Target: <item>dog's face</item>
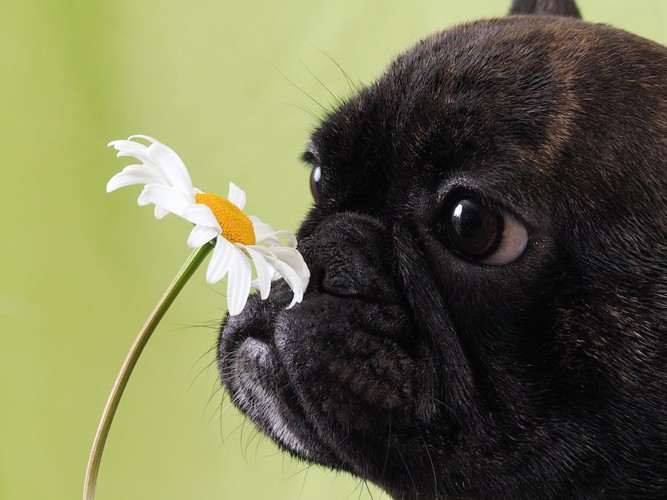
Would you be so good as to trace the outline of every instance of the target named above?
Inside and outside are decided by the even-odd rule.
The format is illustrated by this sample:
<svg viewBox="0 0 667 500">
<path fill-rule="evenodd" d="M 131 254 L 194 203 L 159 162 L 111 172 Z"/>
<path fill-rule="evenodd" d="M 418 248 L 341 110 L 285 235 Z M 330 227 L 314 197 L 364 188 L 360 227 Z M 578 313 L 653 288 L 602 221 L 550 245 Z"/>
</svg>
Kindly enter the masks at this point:
<svg viewBox="0 0 667 500">
<path fill-rule="evenodd" d="M 279 284 L 266 302 L 252 296 L 243 314 L 226 319 L 220 336 L 219 359 L 223 381 L 235 402 L 261 429 L 294 455 L 369 479 L 399 498 L 463 497 L 484 498 L 658 497 L 667 487 L 667 250 L 667 49 L 613 28 L 563 18 L 522 16 L 470 24 L 426 39 L 398 58 L 381 78 L 331 114 L 314 133 L 304 157 L 313 167 L 314 206 L 299 231 L 299 246 L 313 275 L 303 302 L 286 311 L 290 291 Z"/>
</svg>

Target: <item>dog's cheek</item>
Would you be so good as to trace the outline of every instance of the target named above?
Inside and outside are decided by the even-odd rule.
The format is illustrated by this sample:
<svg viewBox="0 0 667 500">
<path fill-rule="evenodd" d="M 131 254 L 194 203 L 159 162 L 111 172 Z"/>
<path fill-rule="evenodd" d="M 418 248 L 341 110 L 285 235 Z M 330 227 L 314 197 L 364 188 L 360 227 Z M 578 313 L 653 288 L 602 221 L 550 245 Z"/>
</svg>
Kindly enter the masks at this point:
<svg viewBox="0 0 667 500">
<path fill-rule="evenodd" d="M 279 355 L 302 406 L 314 425 L 334 433 L 338 429 L 354 429 L 362 432 L 378 428 L 377 416 L 382 416 L 384 422 L 389 415 L 395 422 L 406 421 L 412 415 L 415 391 L 416 367 L 406 352 L 391 339 L 396 332 L 387 330 L 390 324 L 394 330 L 404 328 L 404 322 L 393 307 L 366 304 L 327 296 L 321 296 L 301 305 L 299 315 L 283 314 L 276 323 L 275 342 Z M 356 318 L 350 325 L 350 318 Z"/>
</svg>

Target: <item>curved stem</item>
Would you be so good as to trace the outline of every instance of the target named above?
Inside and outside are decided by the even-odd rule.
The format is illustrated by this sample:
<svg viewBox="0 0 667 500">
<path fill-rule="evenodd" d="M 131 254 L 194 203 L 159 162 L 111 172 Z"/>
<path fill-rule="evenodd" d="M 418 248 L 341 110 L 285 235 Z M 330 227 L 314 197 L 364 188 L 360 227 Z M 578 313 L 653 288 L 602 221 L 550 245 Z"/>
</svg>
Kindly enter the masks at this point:
<svg viewBox="0 0 667 500">
<path fill-rule="evenodd" d="M 211 243 L 194 250 L 172 281 L 150 314 L 137 336 L 127 355 L 114 383 L 102 415 L 94 440 L 88 462 L 84 484 L 83 495 L 83 500 L 93 500 L 95 496 L 95 489 L 103 450 L 115 413 L 126 385 L 141 353 L 158 324 L 185 284 L 190 278 L 207 255 L 215 246 Z"/>
</svg>

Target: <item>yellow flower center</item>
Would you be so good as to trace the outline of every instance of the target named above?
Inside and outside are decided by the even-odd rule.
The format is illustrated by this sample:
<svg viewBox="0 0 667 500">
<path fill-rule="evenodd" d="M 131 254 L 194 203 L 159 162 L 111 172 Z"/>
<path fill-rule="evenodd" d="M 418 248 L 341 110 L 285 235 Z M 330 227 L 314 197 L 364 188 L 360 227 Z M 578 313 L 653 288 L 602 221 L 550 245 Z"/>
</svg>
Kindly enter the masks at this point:
<svg viewBox="0 0 667 500">
<path fill-rule="evenodd" d="M 233 243 L 241 243 L 247 245 L 252 245 L 256 243 L 255 234 L 252 222 L 243 212 L 243 211 L 226 199 L 211 193 L 195 194 L 195 199 L 198 204 L 203 204 L 209 207 L 212 211 L 223 231 L 222 234 L 227 240 Z"/>
</svg>

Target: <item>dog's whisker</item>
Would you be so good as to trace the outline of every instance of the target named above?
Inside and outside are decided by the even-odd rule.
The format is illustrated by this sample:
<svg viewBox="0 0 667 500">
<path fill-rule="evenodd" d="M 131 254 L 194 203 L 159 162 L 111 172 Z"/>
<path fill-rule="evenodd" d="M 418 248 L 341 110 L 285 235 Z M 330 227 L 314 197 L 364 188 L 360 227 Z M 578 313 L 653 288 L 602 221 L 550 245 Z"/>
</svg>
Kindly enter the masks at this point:
<svg viewBox="0 0 667 500">
<path fill-rule="evenodd" d="M 217 365 L 217 360 L 215 357 L 209 361 L 195 374 L 190 383 L 190 389 L 199 378 L 205 373 L 209 373 L 211 367 Z M 192 371 L 198 363 L 200 363 L 206 356 L 210 356 L 211 352 L 215 350 L 216 346 L 210 348 L 195 361 L 188 372 L 192 375 Z"/>
<path fill-rule="evenodd" d="M 294 107 L 303 111 L 309 115 L 314 119 L 318 121 L 321 120 L 321 116 L 320 116 L 305 106 L 292 103 L 284 103 L 289 106 Z"/>
<path fill-rule="evenodd" d="M 213 401 L 216 396 L 221 395 L 225 398 L 226 391 L 225 391 L 223 386 L 216 381 L 213 385 L 209 398 L 206 404 L 207 408 Z M 230 402 L 229 405 L 230 405 L 234 404 Z"/>
<path fill-rule="evenodd" d="M 397 442 L 394 446 L 403 464 L 408 477 L 412 485 L 415 494 L 415 498 L 419 498 L 419 489 L 413 475 L 408 463 L 405 459 L 398 443 Z"/>
<path fill-rule="evenodd" d="M 455 414 L 455 410 L 445 402 L 440 399 L 435 397 L 436 396 L 429 395 L 428 398 L 433 401 L 440 405 L 446 409 L 447 409 L 450 414 Z"/>
<path fill-rule="evenodd" d="M 344 500 L 346 500 L 352 497 L 356 493 L 359 499 L 360 497 L 361 499 L 361 492 L 363 489 L 362 483 L 363 481 L 362 479 L 358 479 L 355 486 L 344 498 Z"/>
<path fill-rule="evenodd" d="M 255 445 L 254 458 L 255 462 L 258 462 L 259 448 L 262 443 L 262 437 L 260 436 L 263 436 L 258 429 L 255 429 L 253 436 L 251 436 L 250 442 L 255 441 Z"/>
<path fill-rule="evenodd" d="M 389 413 L 387 416 L 388 427 L 387 440 L 382 468 L 380 472 L 380 477 L 385 478 L 386 466 L 387 468 L 389 458 L 391 445 L 392 435 L 392 421 L 391 416 Z"/>
<path fill-rule="evenodd" d="M 203 329 L 205 330 L 214 329 L 219 330 L 221 322 L 222 321 L 218 318 L 215 319 L 200 321 L 193 323 L 174 323 L 174 326 L 179 327 L 172 330 L 175 331 Z"/>
<path fill-rule="evenodd" d="M 371 499 L 372 500 L 374 499 L 373 493 L 371 492 L 370 488 L 366 479 L 363 479 L 363 484 L 367 492 Z"/>
<path fill-rule="evenodd" d="M 328 111 L 328 108 L 320 103 L 320 102 L 298 85 L 286 75 L 281 71 L 276 68 L 276 71 L 289 83 L 297 90 L 301 93 L 317 106 L 325 113 Z"/>
<path fill-rule="evenodd" d="M 420 438 L 424 446 L 425 452 L 430 464 L 431 470 L 433 477 L 433 486 L 434 498 L 437 498 L 439 489 L 438 488 L 438 475 L 435 464 L 433 458 L 431 454 L 429 445 L 424 437 L 421 429 L 417 428 Z"/>
<path fill-rule="evenodd" d="M 316 46 L 312 45 L 312 47 L 323 55 L 337 67 L 343 75 L 347 82 L 351 91 L 355 94 L 360 91 L 360 85 L 356 83 L 351 79 L 349 75 L 337 61 L 328 53 L 322 49 Z"/>
<path fill-rule="evenodd" d="M 299 492 L 299 498 L 302 498 L 305 489 L 306 483 L 308 476 L 308 474 L 312 465 L 313 464 L 308 464 L 308 466 L 302 469 L 303 473 L 303 477 L 301 485 Z"/>
<path fill-rule="evenodd" d="M 323 456 L 323 458 L 327 458 L 332 455 L 333 455 L 336 450 L 350 438 L 350 435 L 348 434 L 327 451 Z"/>
<path fill-rule="evenodd" d="M 306 64 L 300 57 L 299 60 L 308 73 L 319 83 L 334 100 L 337 106 L 341 105 L 343 103 L 343 99 L 336 95 Z"/>
<path fill-rule="evenodd" d="M 292 473 L 286 475 L 284 474 L 285 479 L 289 479 L 295 477 L 301 474 L 307 474 L 307 472 L 315 465 L 312 463 L 308 462 L 304 462 L 301 460 L 299 460 L 298 465 L 302 466 L 299 469 Z M 293 457 L 289 457 L 290 460 L 293 460 Z"/>
</svg>

